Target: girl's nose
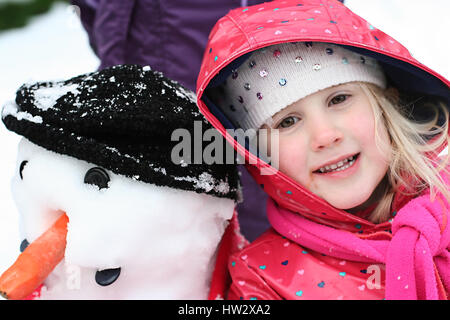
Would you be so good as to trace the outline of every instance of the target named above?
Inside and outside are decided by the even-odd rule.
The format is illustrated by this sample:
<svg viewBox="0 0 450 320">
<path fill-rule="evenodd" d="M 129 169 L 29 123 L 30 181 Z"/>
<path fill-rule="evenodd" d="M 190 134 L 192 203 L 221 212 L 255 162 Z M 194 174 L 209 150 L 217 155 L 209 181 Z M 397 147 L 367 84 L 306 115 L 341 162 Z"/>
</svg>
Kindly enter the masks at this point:
<svg viewBox="0 0 450 320">
<path fill-rule="evenodd" d="M 312 125 L 311 142 L 311 147 L 313 151 L 319 151 L 338 144 L 342 141 L 343 137 L 342 131 L 332 124 L 328 122 L 322 122 L 320 123 L 316 122 L 316 123 Z"/>
</svg>

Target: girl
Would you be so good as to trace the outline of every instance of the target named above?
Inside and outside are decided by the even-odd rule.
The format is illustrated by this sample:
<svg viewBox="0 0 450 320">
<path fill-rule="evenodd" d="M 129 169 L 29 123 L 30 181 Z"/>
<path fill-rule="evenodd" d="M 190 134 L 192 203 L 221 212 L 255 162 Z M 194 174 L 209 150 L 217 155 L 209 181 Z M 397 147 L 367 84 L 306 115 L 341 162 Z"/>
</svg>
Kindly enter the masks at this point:
<svg viewBox="0 0 450 320">
<path fill-rule="evenodd" d="M 267 204 L 267 212 L 272 228 L 229 260 L 229 268 L 232 278 L 228 299 L 447 299 L 450 289 L 450 227 L 447 220 L 450 207 L 448 156 L 440 160 L 439 155 L 448 143 L 449 135 L 448 104 L 450 100 L 449 81 L 415 60 L 403 46 L 334 0 L 305 0 L 301 1 L 276 1 L 232 11 L 218 22 L 211 33 L 199 77 L 197 95 L 200 109 L 206 117 L 247 160 L 250 173 L 270 197 Z M 253 139 L 252 130 L 268 133 L 268 158 L 246 141 L 232 135 L 230 130 L 239 128 L 251 132 L 246 136 Z"/>
</svg>

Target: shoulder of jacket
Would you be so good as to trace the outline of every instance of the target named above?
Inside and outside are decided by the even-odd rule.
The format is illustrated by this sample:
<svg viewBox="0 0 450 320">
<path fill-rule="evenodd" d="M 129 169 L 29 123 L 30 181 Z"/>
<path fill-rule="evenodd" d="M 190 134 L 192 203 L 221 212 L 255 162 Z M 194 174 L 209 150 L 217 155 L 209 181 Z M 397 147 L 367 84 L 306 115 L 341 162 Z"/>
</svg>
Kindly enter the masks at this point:
<svg viewBox="0 0 450 320">
<path fill-rule="evenodd" d="M 280 250 L 270 250 L 276 248 L 285 248 L 291 245 L 301 248 L 300 245 L 284 237 L 279 234 L 272 228 L 270 228 L 261 235 L 255 240 L 241 250 L 235 253 L 231 257 L 231 259 L 237 259 L 246 260 L 245 258 L 249 256 L 253 256 L 255 254 L 259 254 L 270 251 L 271 256 L 277 256 L 282 254 Z"/>
</svg>

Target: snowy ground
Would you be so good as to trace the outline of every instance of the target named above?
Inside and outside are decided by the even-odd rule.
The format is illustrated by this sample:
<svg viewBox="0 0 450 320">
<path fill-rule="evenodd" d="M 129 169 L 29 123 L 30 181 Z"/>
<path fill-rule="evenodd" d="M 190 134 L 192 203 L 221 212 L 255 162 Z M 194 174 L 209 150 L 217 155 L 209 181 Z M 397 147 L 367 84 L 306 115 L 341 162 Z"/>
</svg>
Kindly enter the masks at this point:
<svg viewBox="0 0 450 320">
<path fill-rule="evenodd" d="M 7 100 L 14 99 L 15 90 L 24 82 L 43 80 L 63 79 L 79 74 L 95 70 L 99 61 L 93 54 L 88 44 L 88 40 L 72 8 L 58 3 L 49 13 L 35 19 L 26 28 L 0 33 L 0 107 Z M 450 46 L 447 33 L 450 28 L 450 22 L 447 16 L 450 8 L 449 0 L 378 0 L 374 1 L 346 0 L 347 5 L 354 11 L 363 16 L 374 26 L 386 32 L 408 47 L 416 58 L 444 76 L 450 79 L 450 63 L 448 56 Z M 0 140 L 2 148 L 0 163 L 0 274 L 17 258 L 20 241 L 18 233 L 17 211 L 11 197 L 10 180 L 15 168 L 16 149 L 20 137 L 8 131 L 0 123 Z"/>
</svg>

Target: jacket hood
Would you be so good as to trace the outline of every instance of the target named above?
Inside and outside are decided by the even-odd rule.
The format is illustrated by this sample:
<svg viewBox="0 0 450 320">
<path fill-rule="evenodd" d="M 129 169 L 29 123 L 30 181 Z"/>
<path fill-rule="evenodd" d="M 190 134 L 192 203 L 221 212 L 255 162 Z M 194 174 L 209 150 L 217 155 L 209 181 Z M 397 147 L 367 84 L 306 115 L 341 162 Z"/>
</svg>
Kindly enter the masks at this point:
<svg viewBox="0 0 450 320">
<path fill-rule="evenodd" d="M 200 110 L 212 125 L 233 145 L 237 152 L 248 161 L 247 167 L 251 175 L 278 204 L 317 222 L 353 232 L 368 233 L 389 229 L 389 223 L 375 224 L 357 216 L 335 208 L 322 199 L 313 194 L 284 174 L 271 167 L 269 163 L 248 150 L 225 130 L 235 128 L 225 116 L 212 102 L 208 94 L 208 90 L 218 86 L 257 49 L 285 42 L 324 42 L 339 45 L 354 52 L 375 58 L 385 71 L 389 84 L 408 94 L 420 96 L 426 95 L 439 97 L 449 105 L 450 99 L 449 81 L 412 57 L 408 50 L 397 41 L 352 12 L 337 0 L 318 0 L 290 1 L 270 1 L 259 5 L 235 9 L 219 20 L 211 31 L 197 82 L 197 100 Z M 407 200 L 398 198 L 394 202 L 394 207 L 402 203 Z"/>
</svg>

